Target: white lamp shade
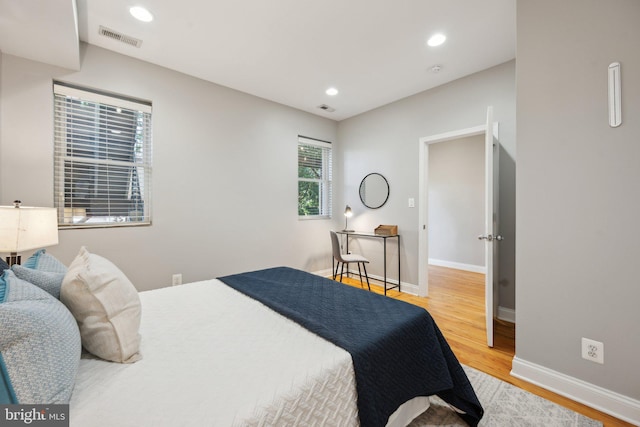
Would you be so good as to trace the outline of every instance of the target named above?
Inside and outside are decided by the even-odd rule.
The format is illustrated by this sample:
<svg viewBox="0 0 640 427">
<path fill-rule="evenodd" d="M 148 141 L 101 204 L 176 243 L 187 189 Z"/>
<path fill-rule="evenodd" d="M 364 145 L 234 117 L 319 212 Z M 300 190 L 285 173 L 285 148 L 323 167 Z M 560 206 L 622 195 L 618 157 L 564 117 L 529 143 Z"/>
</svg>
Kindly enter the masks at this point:
<svg viewBox="0 0 640 427">
<path fill-rule="evenodd" d="M 27 207 L 0 206 L 0 253 L 15 253 L 44 247 L 58 244 L 58 233 L 57 212 L 56 208 Z"/>
</svg>

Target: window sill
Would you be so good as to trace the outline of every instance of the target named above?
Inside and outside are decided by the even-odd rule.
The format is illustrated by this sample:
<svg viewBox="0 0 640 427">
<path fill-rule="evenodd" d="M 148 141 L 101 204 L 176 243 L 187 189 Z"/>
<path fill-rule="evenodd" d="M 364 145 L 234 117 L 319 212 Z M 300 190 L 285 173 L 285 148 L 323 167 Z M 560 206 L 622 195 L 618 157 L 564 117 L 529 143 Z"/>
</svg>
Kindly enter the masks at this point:
<svg viewBox="0 0 640 427">
<path fill-rule="evenodd" d="M 333 218 L 331 216 L 323 215 L 312 216 L 308 215 L 310 216 L 298 216 L 298 220 L 302 221 L 313 220 L 329 220 Z"/>
</svg>

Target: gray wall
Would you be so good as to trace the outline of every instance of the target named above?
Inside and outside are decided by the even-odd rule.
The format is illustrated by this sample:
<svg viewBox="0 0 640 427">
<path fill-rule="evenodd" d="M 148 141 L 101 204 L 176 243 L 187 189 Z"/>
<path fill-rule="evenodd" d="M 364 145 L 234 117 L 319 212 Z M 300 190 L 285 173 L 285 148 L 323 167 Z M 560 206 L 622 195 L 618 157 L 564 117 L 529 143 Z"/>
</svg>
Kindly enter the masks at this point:
<svg viewBox="0 0 640 427">
<path fill-rule="evenodd" d="M 26 205 L 53 206 L 53 145 L 52 78 L 153 101 L 153 226 L 112 229 L 61 230 L 59 245 L 48 250 L 67 264 L 72 261 L 81 245 L 110 259 L 124 271 L 139 290 L 170 285 L 172 273 L 182 273 L 184 282 L 277 265 L 286 265 L 310 271 L 329 269 L 331 264 L 328 230 L 332 220 L 299 221 L 297 215 L 297 138 L 299 134 L 337 143 L 337 126 L 335 122 L 92 46 L 82 44 L 82 70 L 73 72 L 8 55 L 2 55 L 0 118 L 3 125 L 0 131 L 0 204 L 7 204 L 19 197 Z"/>
<path fill-rule="evenodd" d="M 517 132 L 518 148 L 517 199 L 517 291 L 516 357 L 635 399 L 640 399 L 640 370 L 637 365 L 640 352 L 640 326 L 638 263 L 640 255 L 640 68 L 640 3 L 636 0 L 563 0 L 518 1 L 517 12 Z M 619 128 L 608 127 L 607 90 L 607 66 L 614 61 L 621 62 L 623 122 Z M 604 366 L 581 359 L 581 336 L 604 342 Z"/>
<path fill-rule="evenodd" d="M 428 190 L 429 258 L 436 262 L 441 261 L 458 264 L 462 264 L 461 268 L 470 268 L 476 271 L 485 268 L 485 245 L 479 243 L 477 236 L 483 233 L 485 212 L 484 200 L 485 196 L 485 139 L 483 134 L 429 145 Z"/>
<path fill-rule="evenodd" d="M 500 285 L 500 306 L 513 309 L 515 303 L 515 60 L 506 63 L 340 122 L 338 126 L 339 152 L 344 164 L 344 194 L 337 198 L 337 207 L 349 203 L 355 212 L 349 223 L 352 229 L 371 230 L 380 224 L 397 224 L 402 238 L 402 282 L 418 285 L 418 251 L 419 161 L 419 138 L 474 127 L 485 123 L 487 106 L 494 106 L 494 119 L 500 123 L 500 203 L 501 233 L 506 239 L 501 244 L 499 277 Z M 366 209 L 358 199 L 358 186 L 363 177 L 369 172 L 380 172 L 388 179 L 391 190 L 389 201 L 379 210 Z M 374 274 L 382 275 L 379 249 L 363 247 L 367 256 L 372 258 L 370 269 Z M 408 208 L 408 198 L 415 198 L 416 208 Z M 391 267 L 397 262 L 397 258 L 389 261 Z"/>
</svg>

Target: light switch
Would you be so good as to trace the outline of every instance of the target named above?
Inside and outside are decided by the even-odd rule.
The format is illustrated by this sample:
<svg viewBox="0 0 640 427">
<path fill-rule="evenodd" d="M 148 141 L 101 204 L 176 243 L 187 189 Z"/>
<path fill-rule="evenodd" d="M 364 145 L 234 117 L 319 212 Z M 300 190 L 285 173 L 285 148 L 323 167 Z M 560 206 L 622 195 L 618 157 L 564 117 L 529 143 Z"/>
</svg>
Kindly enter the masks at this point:
<svg viewBox="0 0 640 427">
<path fill-rule="evenodd" d="M 415 199 L 413 198 L 409 198 L 408 201 L 408 207 L 411 208 L 415 208 Z"/>
</svg>

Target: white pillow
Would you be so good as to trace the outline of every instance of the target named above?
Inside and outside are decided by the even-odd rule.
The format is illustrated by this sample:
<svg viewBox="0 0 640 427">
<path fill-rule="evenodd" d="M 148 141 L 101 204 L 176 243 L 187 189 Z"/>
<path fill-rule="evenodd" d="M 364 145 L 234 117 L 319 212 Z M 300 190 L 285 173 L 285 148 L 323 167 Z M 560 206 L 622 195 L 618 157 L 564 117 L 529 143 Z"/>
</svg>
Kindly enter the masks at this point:
<svg viewBox="0 0 640 427">
<path fill-rule="evenodd" d="M 139 330 L 141 314 L 141 307 L 138 292 L 130 281 L 115 265 L 105 258 L 88 252 L 83 246 L 78 255 L 69 267 L 61 286 L 60 299 L 69 309 L 78 323 L 83 347 L 91 353 L 103 359 L 121 363 L 132 363 L 142 358 L 139 352 L 140 339 Z"/>
</svg>

